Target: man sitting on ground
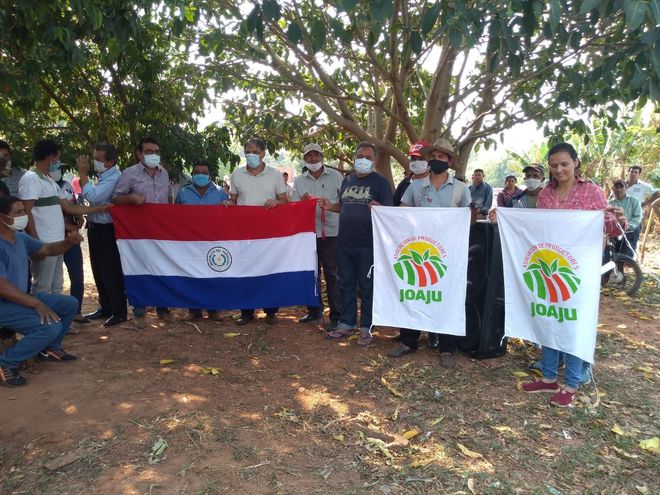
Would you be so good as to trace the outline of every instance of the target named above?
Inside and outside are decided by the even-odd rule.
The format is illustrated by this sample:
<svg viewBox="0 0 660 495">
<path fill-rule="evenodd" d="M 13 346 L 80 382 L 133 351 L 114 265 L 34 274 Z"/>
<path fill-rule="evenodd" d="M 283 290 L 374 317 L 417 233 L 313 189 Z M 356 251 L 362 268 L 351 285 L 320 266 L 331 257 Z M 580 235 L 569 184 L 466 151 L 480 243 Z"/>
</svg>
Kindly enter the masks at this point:
<svg viewBox="0 0 660 495">
<path fill-rule="evenodd" d="M 26 379 L 17 371 L 22 362 L 35 356 L 47 361 L 71 361 L 77 358 L 62 349 L 61 344 L 77 312 L 78 302 L 74 297 L 56 294 L 38 293 L 33 296 L 27 294 L 28 270 L 28 256 L 35 255 L 39 257 L 58 256 L 74 245 L 79 244 L 83 239 L 77 231 L 67 233 L 65 240 L 47 244 L 33 238 L 21 231 L 26 227 L 28 219 L 23 203 L 15 196 L 0 197 L 0 326 L 22 334 L 23 338 L 0 354 L 0 383 L 11 386 L 18 386 L 26 384 Z"/>
</svg>

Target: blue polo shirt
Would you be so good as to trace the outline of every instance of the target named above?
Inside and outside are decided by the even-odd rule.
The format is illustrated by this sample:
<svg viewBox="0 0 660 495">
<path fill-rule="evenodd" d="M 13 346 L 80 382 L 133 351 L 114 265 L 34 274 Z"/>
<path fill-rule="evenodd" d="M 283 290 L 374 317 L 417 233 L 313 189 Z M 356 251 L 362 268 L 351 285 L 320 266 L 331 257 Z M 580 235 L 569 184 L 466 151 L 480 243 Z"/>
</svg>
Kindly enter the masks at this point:
<svg viewBox="0 0 660 495">
<path fill-rule="evenodd" d="M 12 243 L 0 236 L 0 278 L 7 278 L 12 284 L 25 293 L 27 292 L 28 278 L 28 256 L 42 248 L 44 243 L 35 239 L 23 232 L 16 232 L 16 242 Z M 5 299 L 0 299 L 1 302 Z"/>
<path fill-rule="evenodd" d="M 177 204 L 202 205 L 218 205 L 229 198 L 225 191 L 214 183 L 210 182 L 208 187 L 202 197 L 193 183 L 182 188 L 177 195 L 174 203 Z"/>
</svg>

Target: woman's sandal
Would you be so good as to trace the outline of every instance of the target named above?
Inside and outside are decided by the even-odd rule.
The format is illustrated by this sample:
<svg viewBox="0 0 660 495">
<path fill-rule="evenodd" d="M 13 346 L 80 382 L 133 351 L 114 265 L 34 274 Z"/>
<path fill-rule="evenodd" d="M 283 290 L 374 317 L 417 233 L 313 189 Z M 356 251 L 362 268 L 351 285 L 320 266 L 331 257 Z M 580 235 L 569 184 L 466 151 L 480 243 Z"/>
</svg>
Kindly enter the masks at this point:
<svg viewBox="0 0 660 495">
<path fill-rule="evenodd" d="M 338 329 L 333 331 L 324 333 L 325 338 L 332 340 L 337 340 L 347 338 L 355 334 L 355 329 Z"/>
<path fill-rule="evenodd" d="M 2 384 L 9 386 L 21 386 L 26 384 L 27 382 L 26 378 L 21 375 L 17 369 L 6 368 L 4 367 L 0 367 L 0 380 Z"/>
</svg>

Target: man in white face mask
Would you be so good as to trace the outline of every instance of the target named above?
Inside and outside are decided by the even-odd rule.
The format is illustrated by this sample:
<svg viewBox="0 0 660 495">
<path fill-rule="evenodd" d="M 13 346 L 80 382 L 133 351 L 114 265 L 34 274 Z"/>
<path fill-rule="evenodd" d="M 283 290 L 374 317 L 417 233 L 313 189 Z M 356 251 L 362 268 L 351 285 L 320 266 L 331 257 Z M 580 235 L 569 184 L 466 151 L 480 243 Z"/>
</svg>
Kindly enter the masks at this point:
<svg viewBox="0 0 660 495">
<path fill-rule="evenodd" d="M 397 186 L 394 195 L 394 206 L 400 206 L 402 197 L 412 182 L 413 181 L 425 178 L 429 175 L 430 171 L 428 164 L 428 160 L 425 159 L 422 152 L 423 149 L 429 146 L 429 143 L 423 140 L 420 140 L 411 146 L 408 153 L 409 161 L 409 171 L 401 182 Z"/>
<path fill-rule="evenodd" d="M 244 147 L 246 166 L 235 169 L 232 173 L 230 179 L 230 198 L 223 203 L 227 206 L 233 205 L 246 206 L 262 206 L 269 209 L 288 203 L 286 185 L 282 176 L 275 168 L 266 165 L 265 160 L 267 146 L 265 141 L 260 137 L 254 136 L 248 139 Z M 241 308 L 241 317 L 236 320 L 237 325 L 245 325 L 254 319 L 254 308 Z M 277 323 L 277 313 L 280 308 L 263 308 L 266 315 L 266 323 L 271 324 Z"/>
<path fill-rule="evenodd" d="M 40 359 L 58 362 L 71 361 L 77 358 L 62 349 L 62 340 L 68 331 L 77 311 L 78 301 L 73 297 L 64 295 L 40 293 L 33 295 L 27 294 L 28 270 L 29 256 L 46 257 L 60 256 L 71 247 L 79 244 L 82 239 L 78 231 L 68 233 L 64 240 L 46 244 L 21 231 L 28 225 L 28 216 L 22 202 L 15 196 L 0 197 L 0 326 L 22 334 L 23 338 L 0 354 L 0 383 L 9 386 L 25 385 L 27 381 L 18 371 L 22 362 L 36 356 Z"/>
<path fill-rule="evenodd" d="M 11 195 L 18 196 L 19 184 L 20 179 L 26 171 L 16 166 L 12 159 L 12 152 L 8 143 L 4 141 L 0 140 L 0 178 L 8 187 Z"/>
<path fill-rule="evenodd" d="M 140 162 L 124 170 L 118 180 L 113 195 L 112 203 L 121 205 L 126 204 L 141 205 L 145 203 L 158 204 L 165 204 L 172 203 L 172 192 L 168 173 L 161 165 L 160 147 L 157 141 L 150 136 L 141 140 L 137 147 L 137 156 Z M 134 312 L 137 327 L 141 328 L 145 325 L 144 318 L 146 312 L 145 308 L 135 307 Z M 175 321 L 167 308 L 156 308 L 158 317 L 163 320 L 169 322 Z"/>
<path fill-rule="evenodd" d="M 368 346 L 372 341 L 371 327 L 372 323 L 373 281 L 369 274 L 373 261 L 373 233 L 371 219 L 371 206 L 392 206 L 393 200 L 392 187 L 388 180 L 374 170 L 378 162 L 378 148 L 373 143 L 362 142 L 357 145 L 353 168 L 354 172 L 343 182 L 338 202 L 334 203 L 325 198 L 320 198 L 319 203 L 322 208 L 340 213 L 337 243 L 337 251 L 342 312 L 337 330 L 325 334 L 328 339 L 340 339 L 350 337 L 358 328 L 360 333 L 357 345 Z M 358 288 L 360 300 L 360 316 L 358 324 L 358 309 L 357 298 Z"/>
<path fill-rule="evenodd" d="M 530 164 L 523 169 L 525 190 L 511 198 L 512 206 L 518 208 L 535 208 L 537 197 L 543 186 L 544 178 L 544 169 L 542 165 L 538 164 Z"/>
<path fill-rule="evenodd" d="M 300 323 L 312 322 L 321 319 L 323 312 L 323 306 L 321 288 L 321 267 L 325 278 L 330 311 L 331 331 L 337 330 L 341 313 L 337 260 L 337 240 L 339 217 L 338 213 L 330 211 L 323 214 L 321 208 L 317 205 L 316 214 L 316 227 L 318 266 L 318 275 L 317 284 L 319 296 L 319 306 L 308 306 L 306 315 L 299 319 Z M 318 198 L 324 198 L 335 204 L 339 201 L 339 195 L 343 178 L 339 172 L 324 165 L 322 148 L 318 144 L 312 143 L 305 146 L 303 150 L 303 159 L 306 170 L 300 175 L 295 178 L 291 200 L 296 201 Z"/>
<path fill-rule="evenodd" d="M 69 215 L 83 215 L 107 210 L 108 205 L 89 207 L 74 205 L 68 200 L 53 178 L 61 175 L 60 145 L 49 139 L 38 141 L 33 148 L 34 167 L 24 174 L 19 183 L 19 195 L 28 216 L 28 224 L 25 230 L 31 236 L 44 242 L 56 242 L 65 239 L 65 225 L 63 213 Z M 31 290 L 33 294 L 41 293 L 58 294 L 63 290 L 63 262 L 62 255 L 33 261 L 31 268 L 33 279 Z"/>
</svg>

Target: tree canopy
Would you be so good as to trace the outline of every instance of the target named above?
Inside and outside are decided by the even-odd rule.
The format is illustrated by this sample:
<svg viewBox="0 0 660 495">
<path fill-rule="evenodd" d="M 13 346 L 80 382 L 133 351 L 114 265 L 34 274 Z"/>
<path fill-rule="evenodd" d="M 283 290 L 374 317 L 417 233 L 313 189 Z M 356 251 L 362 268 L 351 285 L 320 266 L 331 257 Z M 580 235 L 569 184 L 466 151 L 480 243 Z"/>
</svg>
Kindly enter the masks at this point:
<svg viewBox="0 0 660 495">
<path fill-rule="evenodd" d="M 619 102 L 660 102 L 660 0 L 574 0 L 455 1 L 390 0 L 288 1 L 264 0 L 248 3 L 219 0 L 35 0 L 28 2 L 0 0 L 0 77 L 2 136 L 18 148 L 27 149 L 35 139 L 48 135 L 59 138 L 73 154 L 100 140 L 117 144 L 127 162 L 135 143 L 146 134 L 154 135 L 164 145 L 165 157 L 177 170 L 199 157 L 234 166 L 239 158 L 228 150 L 230 142 L 258 132 L 268 139 L 271 152 L 280 147 L 299 152 L 306 141 L 315 140 L 326 146 L 328 155 L 349 162 L 357 139 L 376 142 L 383 152 L 379 170 L 391 179 L 390 156 L 407 168 L 406 151 L 411 142 L 448 137 L 460 154 L 455 167 L 462 176 L 472 150 L 494 145 L 503 131 L 521 122 L 534 120 L 551 140 L 573 133 L 587 134 L 588 125 L 576 115 L 597 118 L 606 128 L 618 125 Z M 198 119 L 215 103 L 225 114 L 225 122 L 200 132 Z"/>
<path fill-rule="evenodd" d="M 459 152 L 458 173 L 463 175 L 470 152 L 478 145 L 491 146 L 498 134 L 518 123 L 533 120 L 545 128 L 546 136 L 560 136 L 571 131 L 586 132 L 586 123 L 573 117 L 578 113 L 616 122 L 618 108 L 612 101 L 659 101 L 660 57 L 660 1 L 558 0 L 439 2 L 388 0 L 341 0 L 336 2 L 263 0 L 248 11 L 234 4 L 218 3 L 211 24 L 200 40 L 200 54 L 206 58 L 206 67 L 222 90 L 229 82 L 242 90 L 243 96 L 224 103 L 231 122 L 244 129 L 257 130 L 295 149 L 310 138 L 330 144 L 337 155 L 350 159 L 349 151 L 355 139 L 373 141 L 405 167 L 407 146 L 421 138 L 431 142 L 439 136 L 450 138 Z M 390 176 L 389 163 L 382 163 L 381 171 Z"/>
<path fill-rule="evenodd" d="M 118 146 L 124 164 L 132 164 L 134 147 L 143 136 L 152 135 L 161 142 L 164 160 L 176 170 L 198 158 L 234 163 L 239 159 L 229 152 L 230 136 L 227 128 L 211 126 L 199 133 L 197 121 L 208 99 L 206 79 L 191 60 L 196 32 L 197 10 L 191 6 L 182 6 L 177 2 L 102 0 L 45 0 L 22 2 L 2 0 L 0 4 L 0 90 L 3 95 L 0 105 L 3 117 L 2 134 L 18 150 L 28 150 L 36 140 L 48 136 L 64 144 L 65 160 L 73 165 L 75 153 L 88 152 L 96 141 L 108 141 Z M 28 163 L 30 158 L 23 155 L 21 162 Z"/>
</svg>

